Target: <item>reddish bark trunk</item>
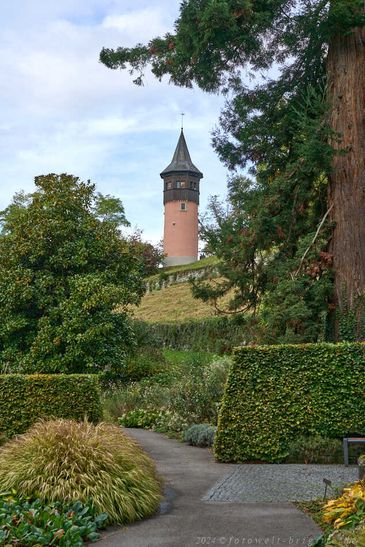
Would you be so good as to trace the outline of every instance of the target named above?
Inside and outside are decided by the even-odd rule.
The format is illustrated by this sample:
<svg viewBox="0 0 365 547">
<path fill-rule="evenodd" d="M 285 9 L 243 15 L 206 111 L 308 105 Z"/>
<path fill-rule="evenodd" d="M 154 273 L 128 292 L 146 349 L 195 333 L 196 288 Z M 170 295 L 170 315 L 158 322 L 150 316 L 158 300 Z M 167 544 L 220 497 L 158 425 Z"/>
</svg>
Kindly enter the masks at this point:
<svg viewBox="0 0 365 547">
<path fill-rule="evenodd" d="M 331 207 L 331 218 L 335 225 L 331 247 L 334 260 L 335 282 L 335 300 L 341 312 L 349 306 L 357 312 L 358 297 L 365 294 L 365 28 L 357 28 L 348 36 L 336 36 L 330 44 L 327 65 L 329 88 L 329 97 L 331 108 L 330 119 L 333 130 L 340 135 L 342 141 L 334 146 L 338 149 L 345 149 L 347 153 L 335 155 L 329 189 L 329 207 Z"/>
</svg>

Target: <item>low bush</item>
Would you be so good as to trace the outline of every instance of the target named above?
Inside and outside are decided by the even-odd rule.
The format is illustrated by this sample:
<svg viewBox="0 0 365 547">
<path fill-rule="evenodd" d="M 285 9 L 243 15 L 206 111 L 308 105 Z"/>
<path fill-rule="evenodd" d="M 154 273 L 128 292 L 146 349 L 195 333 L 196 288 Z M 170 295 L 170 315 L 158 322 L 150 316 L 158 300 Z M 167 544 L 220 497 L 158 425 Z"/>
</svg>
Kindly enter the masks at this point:
<svg viewBox="0 0 365 547">
<path fill-rule="evenodd" d="M 214 438 L 216 431 L 216 427 L 212 426 L 208 424 L 195 424 L 190 427 L 185 431 L 184 436 L 184 441 L 188 443 L 193 446 L 204 447 L 211 447 L 213 444 Z"/>
<path fill-rule="evenodd" d="M 178 323 L 149 323 L 141 321 L 136 321 L 137 326 L 134 329 L 141 333 L 144 332 L 146 338 L 153 340 L 157 347 L 164 347 L 179 350 L 205 351 L 219 354 L 223 354 L 231 351 L 235 347 L 247 343 L 251 338 L 251 329 L 247 323 L 247 318 L 241 315 L 231 317 L 223 316 L 207 318 L 200 320 L 191 320 Z"/>
<path fill-rule="evenodd" d="M 152 461 L 135 442 L 125 435 L 118 426 L 104 423 L 96 425 L 86 422 L 79 423 L 70 420 L 40 421 L 26 433 L 6 443 L 0 450 L 0 491 L 14 489 L 24 496 L 38 497 L 44 502 L 57 501 L 67 503 L 78 501 L 85 503 L 91 503 L 97 512 L 107 512 L 109 523 L 124 524 L 153 514 L 158 507 L 160 498 L 160 484 Z"/>
<path fill-rule="evenodd" d="M 200 362 L 196 360 L 173 363 L 168 373 L 147 379 L 110 392 L 104 399 L 104 407 L 108 414 L 116 419 L 122 417 L 121 424 L 130 427 L 143 427 L 155 429 L 159 431 L 179 433 L 194 423 L 216 423 L 220 404 L 228 371 L 231 361 L 228 357 L 210 357 L 211 361 L 207 363 L 207 358 L 205 354 Z M 179 360 L 183 356 L 178 355 Z"/>
<path fill-rule="evenodd" d="M 160 410 L 158 419 L 154 427 L 154 430 L 163 433 L 181 434 L 188 426 L 187 420 L 176 412 L 171 410 L 165 409 Z"/>
<path fill-rule="evenodd" d="M 151 429 L 156 423 L 158 419 L 159 415 L 158 411 L 137 408 L 123 414 L 118 419 L 119 425 L 129 428 L 134 428 Z"/>
<path fill-rule="evenodd" d="M 100 536 L 96 530 L 103 528 L 108 517 L 105 513 L 99 514 L 89 505 L 84 505 L 79 501 L 69 504 L 57 502 L 45 503 L 38 499 L 26 498 L 13 492 L 0 494 L 0 545 L 23 545 L 27 547 L 45 545 L 54 545 L 66 547 L 76 547 L 83 546 L 85 542 L 93 542 L 98 540 Z"/>
<path fill-rule="evenodd" d="M 41 374 L 43 375 L 3 374 L 0 377 L 0 431 L 10 437 L 25 432 L 37 419 L 49 417 L 82 420 L 86 417 L 93 422 L 99 421 L 102 417 L 102 409 L 98 375 L 72 375 L 68 374 L 62 375 L 55 374 L 51 375 Z"/>
<path fill-rule="evenodd" d="M 129 356 L 126 360 L 125 368 L 123 376 L 123 380 L 127 382 L 139 381 L 157 374 L 163 372 L 166 366 L 166 361 L 161 349 L 149 347 L 141 347 L 133 354 Z"/>
<path fill-rule="evenodd" d="M 171 395 L 172 405 L 170 408 L 186 419 L 190 424 L 206 422 L 216 424 L 220 405 L 224 391 L 224 387 L 231 361 L 228 357 L 215 357 L 209 364 L 200 370 L 196 369 L 192 370 L 189 376 L 183 378 L 173 386 Z"/>
<path fill-rule="evenodd" d="M 292 439 L 298 436 L 320 436 L 330 438 L 341 438 L 349 434 L 365 434 L 365 343 L 344 343 L 332 344 L 320 343 L 314 344 L 248 347 L 237 349 L 234 354 L 234 363 L 230 370 L 220 413 L 215 444 L 215 455 L 220 462 L 241 462 L 247 460 L 261 460 L 271 462 L 283 461 L 289 454 L 288 447 Z"/>
<path fill-rule="evenodd" d="M 120 386 L 112 389 L 104 393 L 103 400 L 103 406 L 106 413 L 115 421 L 120 417 L 131 411 L 139 409 L 152 410 L 169 404 L 169 390 L 167 386 L 161 385 L 156 382 L 155 376 L 153 379 L 145 380 L 139 383 L 135 382 L 125 386 Z"/>
<path fill-rule="evenodd" d="M 342 442 L 337 439 L 332 439 L 319 436 L 309 437 L 300 436 L 289 443 L 288 448 L 289 453 L 286 461 L 289 463 L 322 464 L 328 464 L 343 463 L 343 457 Z"/>
<path fill-rule="evenodd" d="M 187 426 L 186 420 L 176 413 L 164 408 L 156 410 L 140 409 L 131 410 L 118 418 L 118 421 L 121 426 L 133 428 L 153 429 L 154 430 L 163 433 L 173 432 L 178 433 L 182 432 Z"/>
</svg>

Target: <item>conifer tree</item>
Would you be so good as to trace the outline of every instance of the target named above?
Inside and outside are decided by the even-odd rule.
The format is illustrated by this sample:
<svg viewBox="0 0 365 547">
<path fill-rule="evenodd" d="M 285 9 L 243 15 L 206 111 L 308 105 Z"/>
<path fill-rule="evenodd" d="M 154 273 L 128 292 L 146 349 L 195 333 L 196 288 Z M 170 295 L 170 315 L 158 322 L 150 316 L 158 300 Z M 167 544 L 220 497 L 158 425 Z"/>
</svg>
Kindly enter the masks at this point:
<svg viewBox="0 0 365 547">
<path fill-rule="evenodd" d="M 207 92 L 226 92 L 229 100 L 220 120 L 220 129 L 214 133 L 214 145 L 220 157 L 232 169 L 247 167 L 255 177 L 260 209 L 255 222 L 251 226 L 248 240 L 253 248 L 279 250 L 278 255 L 293 260 L 281 274 L 288 280 L 307 274 L 315 279 L 331 268 L 334 274 L 334 292 L 327 305 L 343 314 L 352 313 L 360 319 L 359 303 L 365 292 L 365 16 L 363 0 L 183 0 L 173 32 L 133 48 L 103 49 L 100 56 L 102 62 L 110 68 L 127 68 L 136 75 L 134 82 L 141 85 L 146 67 L 150 64 L 157 79 L 167 75 L 173 84 L 190 87 L 196 85 Z M 249 75 L 256 79 L 252 84 Z"/>
</svg>

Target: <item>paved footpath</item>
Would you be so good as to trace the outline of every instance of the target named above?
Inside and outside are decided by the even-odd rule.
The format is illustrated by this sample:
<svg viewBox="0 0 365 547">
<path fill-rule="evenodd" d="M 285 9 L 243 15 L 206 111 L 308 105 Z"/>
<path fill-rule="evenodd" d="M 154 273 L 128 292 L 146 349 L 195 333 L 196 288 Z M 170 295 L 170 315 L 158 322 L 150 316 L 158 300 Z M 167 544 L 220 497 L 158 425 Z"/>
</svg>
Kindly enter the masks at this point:
<svg viewBox="0 0 365 547">
<path fill-rule="evenodd" d="M 224 482 L 224 477 L 236 472 L 240 466 L 228 464 L 219 464 L 215 462 L 209 450 L 186 445 L 154 432 L 136 429 L 128 429 L 127 433 L 133 437 L 151 456 L 155 461 L 159 472 L 165 483 L 165 497 L 161 505 L 161 512 L 154 517 L 123 528 L 108 528 L 97 545 L 105 547 L 184 547 L 208 545 L 232 547 L 238 545 L 308 545 L 309 539 L 318 536 L 320 531 L 310 518 L 300 511 L 290 502 L 269 503 L 265 502 L 256 503 L 211 501 L 207 495 L 215 485 Z"/>
</svg>

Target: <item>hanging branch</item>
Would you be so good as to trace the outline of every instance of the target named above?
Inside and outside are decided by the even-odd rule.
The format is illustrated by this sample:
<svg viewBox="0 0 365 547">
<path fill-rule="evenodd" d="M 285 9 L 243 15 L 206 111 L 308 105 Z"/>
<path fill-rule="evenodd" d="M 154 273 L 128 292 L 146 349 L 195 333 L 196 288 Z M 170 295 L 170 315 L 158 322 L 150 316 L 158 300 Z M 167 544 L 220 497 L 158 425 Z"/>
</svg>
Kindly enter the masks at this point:
<svg viewBox="0 0 365 547">
<path fill-rule="evenodd" d="M 305 258 L 311 248 L 315 242 L 326 219 L 333 207 L 333 203 L 331 206 L 326 212 L 321 221 L 313 238 L 310 244 L 303 255 L 300 261 L 299 267 L 298 268 L 294 275 L 295 278 L 299 273 L 303 264 Z"/>
</svg>

